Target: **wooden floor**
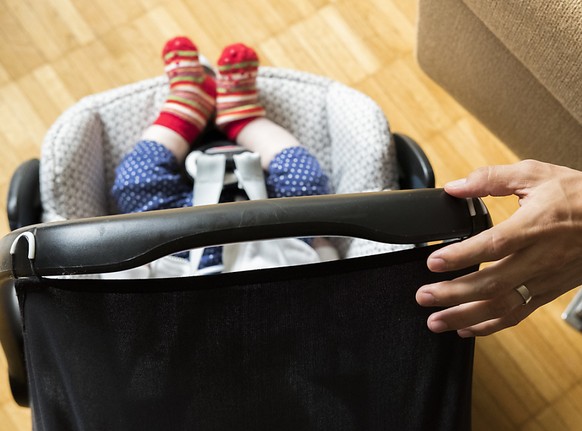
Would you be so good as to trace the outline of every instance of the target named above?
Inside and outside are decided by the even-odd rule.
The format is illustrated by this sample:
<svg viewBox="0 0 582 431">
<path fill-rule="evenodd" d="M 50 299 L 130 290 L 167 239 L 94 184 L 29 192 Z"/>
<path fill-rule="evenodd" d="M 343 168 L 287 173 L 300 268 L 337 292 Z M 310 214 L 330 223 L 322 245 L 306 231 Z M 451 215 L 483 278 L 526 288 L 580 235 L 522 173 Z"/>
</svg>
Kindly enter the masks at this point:
<svg viewBox="0 0 582 431">
<path fill-rule="evenodd" d="M 10 176 L 21 161 L 38 156 L 43 135 L 59 113 L 85 95 L 161 74 L 159 51 L 167 38 L 180 34 L 192 36 L 208 59 L 216 59 L 225 44 L 241 41 L 256 47 L 264 64 L 299 69 L 331 77 L 354 87 L 371 96 L 383 107 L 393 129 L 414 136 L 424 148 L 434 165 L 438 184 L 463 176 L 481 165 L 513 162 L 516 157 L 453 100 L 420 71 L 414 59 L 416 2 L 409 0 L 280 0 L 214 1 L 183 0 L 0 0 L 0 202 L 3 209 Z M 582 430 L 582 335 L 561 322 L 560 315 L 573 294 L 569 294 L 538 311 L 528 320 L 517 327 L 478 341 L 475 362 L 473 402 L 474 430 Z M 0 354 L 0 429 L 5 431 L 30 430 L 30 412 L 12 403 L 7 380 L 4 355 Z M 514 199 L 487 199 L 495 222 L 503 220 L 517 207 Z M 0 235 L 9 230 L 3 217 L 0 223 Z"/>
</svg>

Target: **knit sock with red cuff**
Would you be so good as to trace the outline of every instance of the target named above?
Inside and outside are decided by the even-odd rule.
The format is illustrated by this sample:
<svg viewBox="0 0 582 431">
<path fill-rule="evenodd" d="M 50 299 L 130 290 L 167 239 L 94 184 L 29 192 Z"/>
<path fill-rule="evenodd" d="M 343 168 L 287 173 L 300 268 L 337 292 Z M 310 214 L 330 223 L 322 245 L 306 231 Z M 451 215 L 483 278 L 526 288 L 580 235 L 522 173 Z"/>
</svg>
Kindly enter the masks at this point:
<svg viewBox="0 0 582 431">
<path fill-rule="evenodd" d="M 259 61 L 255 50 L 240 43 L 225 47 L 217 63 L 219 73 L 216 81 L 217 89 L 217 112 L 216 123 L 219 128 L 224 131 L 229 139 L 234 141 L 245 126 L 257 118 L 265 116 L 265 111 L 258 98 L 256 83 Z"/>
<path fill-rule="evenodd" d="M 165 71 L 169 79 L 170 87 L 170 93 L 162 108 L 160 113 L 154 124 L 168 128 L 182 136 L 191 145 L 204 129 L 213 113 L 215 108 L 216 86 L 214 79 L 206 74 L 199 61 L 197 46 L 189 39 L 185 37 L 177 37 L 170 40 L 165 44 L 162 54 L 165 65 Z"/>
</svg>

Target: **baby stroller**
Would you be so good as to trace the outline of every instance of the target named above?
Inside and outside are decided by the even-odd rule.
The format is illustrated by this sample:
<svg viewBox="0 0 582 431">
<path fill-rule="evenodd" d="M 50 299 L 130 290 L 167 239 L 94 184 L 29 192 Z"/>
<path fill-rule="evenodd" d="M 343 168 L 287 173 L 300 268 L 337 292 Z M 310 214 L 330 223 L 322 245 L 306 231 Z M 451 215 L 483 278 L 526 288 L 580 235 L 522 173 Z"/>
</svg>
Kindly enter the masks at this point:
<svg viewBox="0 0 582 431">
<path fill-rule="evenodd" d="M 117 216 L 108 194 L 116 166 L 143 129 L 153 120 L 167 94 L 166 78 L 155 78 L 86 98 L 63 114 L 50 131 L 43 146 L 42 163 L 32 161 L 21 167 L 12 181 L 8 213 L 15 230 L 0 241 L 0 272 L 2 299 L 1 342 L 8 358 L 11 386 L 17 403 L 31 405 L 35 429 L 290 429 L 374 430 L 379 429 L 469 430 L 473 342 L 450 334 L 432 335 L 425 326 L 429 311 L 416 305 L 413 294 L 420 285 L 446 276 L 428 273 L 424 261 L 437 245 L 399 251 L 399 244 L 423 244 L 430 241 L 462 239 L 490 227 L 490 218 L 480 199 L 457 200 L 436 189 L 430 165 L 417 145 L 406 136 L 392 135 L 382 111 L 369 98 L 332 80 L 286 69 L 261 68 L 258 83 L 267 112 L 314 153 L 330 176 L 335 195 L 245 202 Z M 310 265 L 198 277 L 149 280 L 87 280 L 82 275 L 123 270 L 181 250 L 231 242 L 317 235 L 342 237 L 335 242 L 344 260 Z M 381 191 L 414 186 L 422 189 L 413 191 Z M 19 298 L 15 308 L 13 284 Z M 30 193 L 40 183 L 40 193 Z"/>
</svg>

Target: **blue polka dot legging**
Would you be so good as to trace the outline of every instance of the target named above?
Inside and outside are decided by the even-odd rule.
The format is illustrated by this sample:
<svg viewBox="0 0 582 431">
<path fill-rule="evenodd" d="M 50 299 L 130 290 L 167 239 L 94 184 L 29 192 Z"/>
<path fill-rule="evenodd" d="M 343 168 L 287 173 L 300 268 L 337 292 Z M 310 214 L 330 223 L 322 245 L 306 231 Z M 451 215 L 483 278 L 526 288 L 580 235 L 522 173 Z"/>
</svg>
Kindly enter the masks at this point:
<svg viewBox="0 0 582 431">
<path fill-rule="evenodd" d="M 118 208 L 123 213 L 130 213 L 192 206 L 193 200 L 192 186 L 182 177 L 179 165 L 173 154 L 164 146 L 154 141 L 140 141 L 131 153 L 126 156 L 116 170 L 116 175 L 112 193 Z M 267 191 L 270 198 L 318 195 L 329 193 L 328 180 L 315 157 L 302 147 L 290 147 L 278 153 L 270 164 L 266 178 Z M 209 247 L 204 250 L 199 269 L 220 264 L 222 260 L 222 247 Z"/>
</svg>

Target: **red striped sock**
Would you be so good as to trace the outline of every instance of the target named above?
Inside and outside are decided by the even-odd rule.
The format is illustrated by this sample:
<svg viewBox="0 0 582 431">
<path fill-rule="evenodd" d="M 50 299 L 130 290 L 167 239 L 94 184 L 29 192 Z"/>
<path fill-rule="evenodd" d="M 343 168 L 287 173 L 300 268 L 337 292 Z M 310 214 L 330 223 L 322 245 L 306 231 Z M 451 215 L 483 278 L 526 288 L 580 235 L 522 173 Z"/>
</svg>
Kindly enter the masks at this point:
<svg viewBox="0 0 582 431">
<path fill-rule="evenodd" d="M 165 65 L 165 70 L 170 82 L 170 94 L 162 107 L 160 114 L 154 123 L 169 128 L 182 136 L 187 142 L 192 143 L 205 127 L 215 108 L 216 86 L 213 78 L 205 74 L 203 68 L 199 63 L 197 46 L 186 37 L 177 37 L 170 40 L 165 44 L 162 54 Z"/>
<path fill-rule="evenodd" d="M 225 47 L 217 63 L 219 72 L 217 80 L 217 112 L 216 123 L 227 135 L 230 140 L 234 140 L 246 125 L 257 118 L 265 116 L 265 111 L 258 98 L 256 83 L 259 61 L 255 50 L 240 43 Z"/>
</svg>

